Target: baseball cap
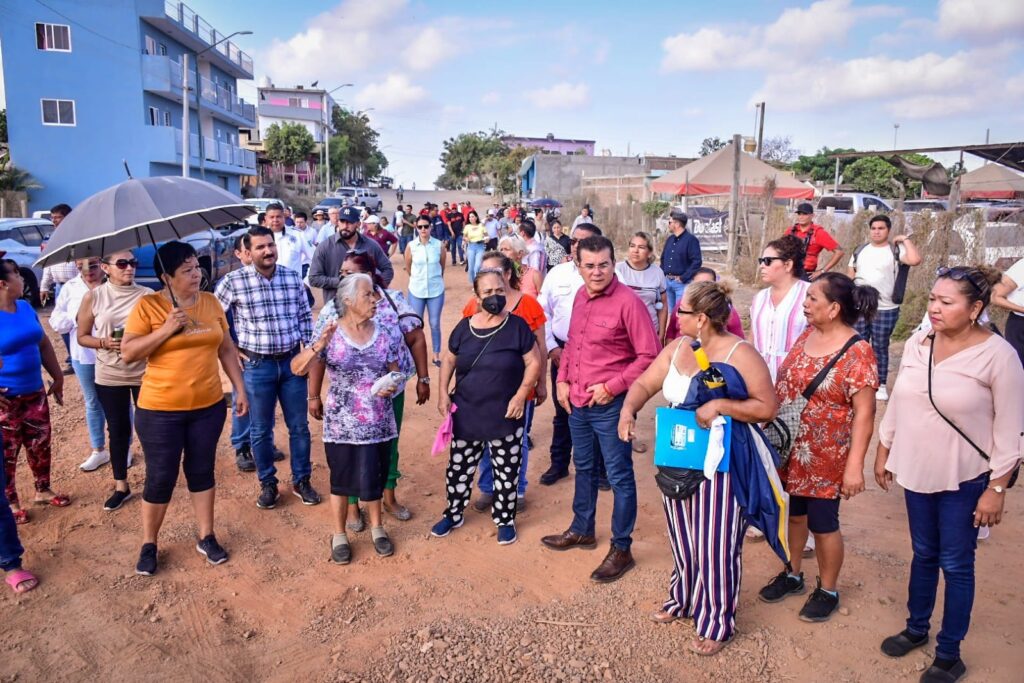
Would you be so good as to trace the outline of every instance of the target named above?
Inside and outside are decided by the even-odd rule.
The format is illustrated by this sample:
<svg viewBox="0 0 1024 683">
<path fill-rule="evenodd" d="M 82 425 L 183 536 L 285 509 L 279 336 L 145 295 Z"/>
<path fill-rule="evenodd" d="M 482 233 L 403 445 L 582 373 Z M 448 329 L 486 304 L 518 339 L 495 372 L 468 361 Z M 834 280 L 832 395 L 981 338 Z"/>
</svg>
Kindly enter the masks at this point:
<svg viewBox="0 0 1024 683">
<path fill-rule="evenodd" d="M 360 212 L 354 207 L 349 206 L 343 208 L 339 213 L 339 221 L 350 223 L 360 223 Z"/>
<path fill-rule="evenodd" d="M 812 204 L 804 202 L 797 205 L 795 213 L 800 214 L 814 214 L 814 209 Z"/>
<path fill-rule="evenodd" d="M 379 224 L 380 220 L 378 216 L 371 214 L 366 218 L 364 222 L 368 224 Z"/>
</svg>

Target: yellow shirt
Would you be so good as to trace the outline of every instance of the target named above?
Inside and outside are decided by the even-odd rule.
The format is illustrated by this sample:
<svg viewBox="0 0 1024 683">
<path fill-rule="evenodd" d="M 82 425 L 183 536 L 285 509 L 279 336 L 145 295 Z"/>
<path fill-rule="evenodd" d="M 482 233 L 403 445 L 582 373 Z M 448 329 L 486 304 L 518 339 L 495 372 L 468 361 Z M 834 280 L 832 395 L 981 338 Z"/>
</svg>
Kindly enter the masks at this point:
<svg viewBox="0 0 1024 683">
<path fill-rule="evenodd" d="M 485 226 L 479 223 L 474 225 L 475 224 L 465 223 L 463 230 L 463 236 L 466 241 L 471 243 L 484 242 L 487 240 L 487 232 Z"/>
<path fill-rule="evenodd" d="M 197 410 L 211 406 L 224 398 L 219 372 L 218 349 L 228 329 L 225 315 L 214 294 L 201 292 L 195 306 L 183 310 L 191 318 L 186 328 L 166 341 L 149 356 L 137 405 L 148 410 L 171 411 Z M 171 310 L 171 304 L 163 294 L 155 293 L 141 298 L 130 314 L 125 327 L 126 334 L 141 336 L 149 334 L 162 326 Z"/>
</svg>

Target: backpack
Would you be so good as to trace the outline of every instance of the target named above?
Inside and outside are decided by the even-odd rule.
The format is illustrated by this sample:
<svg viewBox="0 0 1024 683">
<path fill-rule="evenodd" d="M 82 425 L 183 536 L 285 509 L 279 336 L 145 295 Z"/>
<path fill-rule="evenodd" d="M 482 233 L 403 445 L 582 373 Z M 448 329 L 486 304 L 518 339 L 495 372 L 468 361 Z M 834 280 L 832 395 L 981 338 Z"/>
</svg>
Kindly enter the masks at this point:
<svg viewBox="0 0 1024 683">
<path fill-rule="evenodd" d="M 905 296 L 906 287 L 909 274 L 910 266 L 900 261 L 899 245 L 894 244 L 890 244 L 894 259 L 896 270 L 896 276 L 891 298 L 892 302 L 897 305 L 902 304 Z M 863 243 L 854 250 L 852 258 L 852 267 L 856 270 L 857 259 L 859 255 L 870 243 Z"/>
</svg>

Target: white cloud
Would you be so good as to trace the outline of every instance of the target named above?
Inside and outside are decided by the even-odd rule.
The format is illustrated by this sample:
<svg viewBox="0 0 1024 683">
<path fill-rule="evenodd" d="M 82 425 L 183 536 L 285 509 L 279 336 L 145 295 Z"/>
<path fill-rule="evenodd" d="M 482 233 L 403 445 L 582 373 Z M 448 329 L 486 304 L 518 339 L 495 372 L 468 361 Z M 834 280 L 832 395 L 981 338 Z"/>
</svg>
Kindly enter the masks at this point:
<svg viewBox="0 0 1024 683">
<path fill-rule="evenodd" d="M 549 87 L 526 92 L 526 98 L 538 109 L 566 109 L 586 106 L 590 102 L 589 85 L 582 83 L 575 83 L 562 82 Z"/>
<path fill-rule="evenodd" d="M 384 81 L 367 85 L 355 95 L 355 99 L 358 105 L 362 108 L 372 107 L 380 112 L 395 112 L 409 109 L 428 100 L 428 92 L 422 87 L 411 83 L 406 75 L 393 73 L 387 76 Z"/>
<path fill-rule="evenodd" d="M 1018 37 L 1024 34 L 1024 4 L 1018 0 L 940 0 L 938 16 L 938 27 L 940 35 L 948 38 L 957 37 L 989 42 L 1004 37 Z"/>
<path fill-rule="evenodd" d="M 411 69 L 419 71 L 430 70 L 440 63 L 456 54 L 456 43 L 444 37 L 441 31 L 434 27 L 428 27 L 419 32 L 415 39 L 403 51 L 406 65 Z"/>
<path fill-rule="evenodd" d="M 493 105 L 498 104 L 501 100 L 502 96 L 500 92 L 494 91 L 490 91 L 485 93 L 481 98 L 481 103 L 485 105 Z"/>
<path fill-rule="evenodd" d="M 980 107 L 974 92 L 969 94 L 933 94 L 910 97 L 894 101 L 886 109 L 898 117 L 913 119 L 937 118 L 971 112 Z"/>
</svg>

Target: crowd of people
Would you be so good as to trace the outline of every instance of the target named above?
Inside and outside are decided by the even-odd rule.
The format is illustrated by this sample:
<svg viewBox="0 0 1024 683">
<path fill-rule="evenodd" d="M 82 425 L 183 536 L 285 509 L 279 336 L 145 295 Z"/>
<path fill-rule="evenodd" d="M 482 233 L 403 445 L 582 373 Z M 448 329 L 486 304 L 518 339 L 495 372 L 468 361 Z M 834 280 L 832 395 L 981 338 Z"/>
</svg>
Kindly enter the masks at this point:
<svg viewBox="0 0 1024 683">
<path fill-rule="evenodd" d="M 311 482 L 314 453 L 308 419 L 321 420 L 331 504 L 330 560 L 342 566 L 354 561 L 352 534 L 368 529 L 376 555 L 395 554 L 383 515 L 405 523 L 414 515 L 396 496 L 406 384 L 413 379 L 418 406 L 431 400 L 431 362 L 437 369 L 436 408 L 447 426 L 446 502 L 430 534 L 445 538 L 464 523 L 478 469 L 481 494 L 472 507 L 491 514 L 501 546 L 517 542 L 516 515 L 526 505 L 528 459 L 538 460 L 530 432 L 536 408 L 554 398 L 550 462 L 536 481 L 548 487 L 575 472 L 571 523 L 541 541 L 550 550 L 595 549 L 599 535 L 595 512 L 600 490 L 613 492 L 608 553 L 590 574 L 593 582 L 616 582 L 636 565 L 630 549 L 638 505 L 633 453 L 648 449 L 636 437 L 637 413 L 658 394 L 707 430 L 729 417 L 734 441 L 768 452 L 788 495 L 788 562 L 757 594 L 771 604 L 808 592 L 803 560 L 815 557 L 817 580 L 798 613 L 805 622 L 826 622 L 840 606 L 844 549 L 839 505 L 865 491 L 864 470 L 880 404 L 883 409 L 873 476 L 885 492 L 896 482 L 904 489 L 912 549 L 906 628 L 880 642 L 883 653 L 898 658 L 928 642 L 940 568 L 945 578 L 945 598 L 935 657 L 921 681 L 955 681 L 967 671 L 959 655 L 973 608 L 978 531 L 1000 523 L 1006 494 L 1020 465 L 1024 415 L 1024 259 L 1002 274 L 984 266 L 940 268 L 928 298 L 927 326 L 907 340 L 895 381 L 890 382 L 888 347 L 900 310 L 908 269 L 921 264 L 920 250 L 883 215 L 870 219 L 870 241 L 856 248 L 842 273 L 844 252 L 805 203 L 797 206 L 795 224 L 767 245 L 758 260 L 763 288 L 753 297 L 746 334 L 729 285 L 705 264 L 685 211 L 673 209 L 659 259 L 652 236 L 636 231 L 622 259 L 586 206 L 565 231 L 558 212 L 494 205 L 482 218 L 469 201 L 399 207 L 390 218 L 346 205 L 312 217 L 272 203 L 235 245 L 242 264 L 205 293 L 196 252 L 183 241 L 160 245 L 154 267 L 163 288 L 155 292 L 134 283 L 136 260 L 129 250 L 75 261 L 75 274 L 62 280 L 48 324 L 62 336 L 82 393 L 91 452 L 81 467 L 90 471 L 110 461 L 115 486 L 103 510 L 118 512 L 133 496 L 126 480 L 136 433 L 146 462 L 138 574 L 152 576 L 160 570 L 159 532 L 181 470 L 197 517 L 197 551 L 214 565 L 230 558 L 215 536 L 215 453 L 229 411 L 220 372 L 232 383 L 232 440 L 239 470 L 256 472 L 255 505 L 269 511 L 280 503 L 277 463 L 288 459 L 291 493 L 309 507 L 322 502 Z M 15 487 L 19 453 L 23 449 L 35 482 L 34 504 L 66 508 L 71 499 L 51 489 L 50 399 L 62 402 L 65 371 L 35 312 L 24 300 L 17 264 L 2 259 L 0 266 L 0 410 L 4 450 L 4 497 L 0 512 L 0 562 L 14 591 L 32 590 L 39 579 L 22 568 L 17 526 L 31 521 Z M 674 568 L 656 623 L 693 620 L 693 652 L 713 656 L 730 642 L 735 632 L 744 538 L 760 539 L 732 472 L 706 468 L 684 485 L 661 489 Z M 464 268 L 473 292 L 453 330 L 441 330 L 448 268 Z M 1004 338 L 982 323 L 989 303 L 1011 311 Z M 287 457 L 273 445 L 274 415 L 280 405 L 288 435 Z M 791 438 L 781 447 L 761 427 L 791 418 Z M 396 255 L 409 276 L 406 292 L 390 288 Z M 713 367 L 723 392 L 712 397 L 700 388 Z M 314 319 L 313 289 L 321 291 L 323 305 Z"/>
</svg>

